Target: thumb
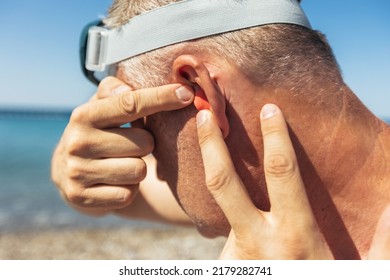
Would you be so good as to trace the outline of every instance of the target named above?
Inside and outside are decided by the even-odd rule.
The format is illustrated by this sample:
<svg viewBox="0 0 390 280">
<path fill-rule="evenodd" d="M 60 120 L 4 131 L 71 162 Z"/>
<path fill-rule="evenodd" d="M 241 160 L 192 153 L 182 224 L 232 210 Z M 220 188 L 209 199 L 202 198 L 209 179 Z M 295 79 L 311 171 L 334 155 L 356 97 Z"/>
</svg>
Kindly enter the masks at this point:
<svg viewBox="0 0 390 280">
<path fill-rule="evenodd" d="M 382 214 L 379 220 L 370 250 L 369 252 L 368 259 L 377 260 L 390 260 L 390 205 L 388 205 Z"/>
</svg>

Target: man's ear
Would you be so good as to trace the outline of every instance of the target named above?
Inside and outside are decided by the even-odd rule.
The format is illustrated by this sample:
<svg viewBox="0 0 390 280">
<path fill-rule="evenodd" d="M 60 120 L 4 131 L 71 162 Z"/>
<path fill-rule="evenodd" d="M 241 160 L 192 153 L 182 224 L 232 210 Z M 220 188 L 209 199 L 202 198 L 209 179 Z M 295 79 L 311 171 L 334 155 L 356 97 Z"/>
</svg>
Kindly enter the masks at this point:
<svg viewBox="0 0 390 280">
<path fill-rule="evenodd" d="M 226 138 L 229 132 L 229 124 L 226 115 L 226 100 L 215 80 L 213 78 L 204 62 L 192 55 L 181 55 L 174 60 L 173 67 L 173 82 L 191 85 L 194 89 L 195 93 L 194 104 L 198 110 L 208 109 L 212 111 L 217 118 L 219 126 L 221 129 L 224 137 Z"/>
</svg>

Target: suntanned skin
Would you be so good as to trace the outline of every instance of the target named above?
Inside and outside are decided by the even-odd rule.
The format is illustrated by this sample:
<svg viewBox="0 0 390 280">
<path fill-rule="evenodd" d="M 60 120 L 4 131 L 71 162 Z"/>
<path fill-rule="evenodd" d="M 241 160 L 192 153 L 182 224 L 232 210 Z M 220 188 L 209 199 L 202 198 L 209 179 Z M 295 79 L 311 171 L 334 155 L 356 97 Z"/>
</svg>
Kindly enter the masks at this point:
<svg viewBox="0 0 390 280">
<path fill-rule="evenodd" d="M 270 207 L 267 196 L 262 165 L 263 147 L 255 113 L 266 103 L 275 103 L 281 108 L 290 127 L 290 133 L 311 205 L 319 226 L 335 257 L 342 259 L 354 259 L 366 256 L 380 215 L 390 200 L 389 183 L 390 175 L 390 131 L 389 126 L 374 116 L 357 98 L 347 86 L 343 86 L 334 98 L 329 98 L 326 105 L 314 107 L 301 96 L 292 94 L 284 89 L 260 88 L 249 81 L 233 64 L 204 57 L 198 57 L 198 61 L 207 65 L 211 76 L 218 86 L 227 102 L 226 112 L 229 122 L 230 132 L 226 142 L 237 171 L 257 207 L 266 211 Z M 157 139 L 154 154 L 159 162 L 159 175 L 167 181 L 181 205 L 205 236 L 227 235 L 231 227 L 205 187 L 202 161 L 197 142 L 195 120 L 196 109 L 189 107 L 182 110 L 162 113 L 148 118 L 147 126 Z M 172 82 L 180 79 L 174 73 Z"/>
<path fill-rule="evenodd" d="M 208 162 L 221 155 L 208 152 L 201 156 L 195 117 L 198 111 L 192 104 L 195 98 L 192 93 L 184 99 L 179 100 L 177 91 L 181 84 L 197 85 L 204 93 L 213 113 L 216 123 L 220 130 L 228 148 L 235 170 L 228 171 L 231 175 L 236 171 L 256 207 L 272 214 L 276 203 L 269 203 L 263 165 L 263 140 L 259 127 L 258 111 L 267 103 L 277 104 L 281 109 L 289 125 L 291 138 L 311 206 L 318 225 L 334 257 L 338 259 L 366 258 L 380 214 L 389 202 L 389 127 L 370 113 L 345 85 L 338 88 L 319 79 L 316 84 L 324 95 L 319 106 L 309 102 L 303 93 L 318 94 L 310 89 L 301 89 L 301 95 L 283 88 L 267 88 L 253 84 L 233 64 L 217 58 L 199 54 L 179 56 L 174 63 L 170 81 L 175 84 L 153 89 L 132 91 L 120 80 L 109 78 L 100 85 L 97 94 L 86 104 L 76 109 L 53 156 L 52 176 L 65 200 L 72 206 L 83 212 L 96 215 L 115 213 L 125 217 L 148 219 L 183 224 L 194 223 L 205 236 L 229 235 L 231 227 L 225 216 L 227 205 L 231 205 L 234 213 L 239 213 L 246 204 L 234 203 L 235 196 L 230 195 L 231 203 L 225 201 L 225 213 L 220 209 L 221 201 L 217 203 L 206 182 L 203 161 Z M 243 258 L 286 258 L 291 257 L 304 258 L 298 248 L 291 248 L 293 254 L 281 255 L 271 248 L 265 256 L 260 252 L 248 255 L 246 250 L 253 239 L 258 241 L 258 226 L 250 242 L 234 242 L 230 235 L 224 256 Z M 224 168 L 218 171 L 218 164 L 215 168 L 213 185 L 225 186 L 226 172 Z M 384 240 L 388 249 L 390 239 L 385 235 L 389 227 L 386 218 L 390 216 L 385 213 L 378 240 Z M 128 122 L 140 122 L 146 115 L 146 129 L 136 128 L 125 129 L 118 126 Z M 379 253 L 383 242 L 377 241 L 370 256 L 376 258 L 388 257 L 389 250 Z M 303 232 L 292 232 L 288 244 L 295 244 L 296 237 L 311 236 L 312 232 L 306 228 Z M 283 224 L 286 233 L 299 226 L 302 220 L 298 218 Z M 162 180 L 156 179 L 154 158 L 146 157 L 152 150 L 158 161 L 158 175 Z M 131 77 L 121 77 L 121 71 L 117 76 L 131 86 Z M 262 240 L 261 248 L 275 242 L 275 240 Z M 277 163 L 285 169 L 292 169 L 288 162 Z M 279 199 L 277 205 L 279 209 L 290 209 L 283 206 L 283 199 Z M 251 220 L 243 225 L 253 226 L 256 222 Z M 321 256 L 311 254 L 309 245 L 309 256 L 316 259 Z M 244 245 L 239 251 L 244 254 L 237 254 L 238 244 Z M 294 207 L 289 200 L 285 206 Z M 206 133 L 203 138 L 212 137 Z M 282 180 L 278 185 L 284 185 Z"/>
</svg>

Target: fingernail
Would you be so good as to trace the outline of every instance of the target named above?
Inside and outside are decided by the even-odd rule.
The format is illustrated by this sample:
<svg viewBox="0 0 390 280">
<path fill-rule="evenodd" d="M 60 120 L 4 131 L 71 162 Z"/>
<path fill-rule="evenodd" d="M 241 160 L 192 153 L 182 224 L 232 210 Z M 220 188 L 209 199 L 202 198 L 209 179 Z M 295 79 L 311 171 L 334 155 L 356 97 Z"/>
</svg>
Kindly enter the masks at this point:
<svg viewBox="0 0 390 280">
<path fill-rule="evenodd" d="M 204 124 L 209 118 L 210 116 L 210 112 L 207 110 L 202 110 L 197 114 L 196 118 L 197 122 L 197 126 L 198 128 Z"/>
<path fill-rule="evenodd" d="M 183 101 L 188 101 L 192 99 L 193 95 L 194 95 L 192 91 L 187 88 L 188 87 L 180 86 L 175 92 L 178 98 Z"/>
<path fill-rule="evenodd" d="M 275 105 L 271 104 L 265 104 L 261 111 L 261 115 L 262 119 L 268 119 L 272 117 L 277 114 L 278 109 Z"/>
<path fill-rule="evenodd" d="M 126 85 L 122 85 L 118 87 L 111 91 L 111 94 L 114 95 L 120 94 L 128 91 L 131 91 L 130 87 L 129 87 Z"/>
</svg>

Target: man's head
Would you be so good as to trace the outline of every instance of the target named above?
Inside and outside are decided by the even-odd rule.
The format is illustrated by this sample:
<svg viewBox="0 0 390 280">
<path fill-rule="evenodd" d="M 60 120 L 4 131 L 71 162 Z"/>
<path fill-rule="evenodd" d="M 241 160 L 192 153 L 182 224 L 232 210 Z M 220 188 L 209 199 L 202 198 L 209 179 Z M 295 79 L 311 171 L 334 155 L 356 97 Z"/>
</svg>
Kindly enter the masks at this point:
<svg viewBox="0 0 390 280">
<path fill-rule="evenodd" d="M 269 25 L 250 28 L 177 44 L 146 53 L 119 63 L 118 68 L 118 76 L 134 88 L 152 87 L 174 82 L 185 83 L 192 85 L 198 96 L 205 94 L 225 134 L 229 131 L 226 141 L 236 168 L 255 204 L 262 209 L 269 208 L 261 162 L 262 154 L 262 144 L 257 117 L 259 109 L 267 102 L 275 103 L 288 112 L 290 110 L 300 111 L 309 106 L 317 106 L 319 117 L 323 114 L 318 104 L 337 102 L 338 96 L 330 96 L 325 90 L 337 93 L 343 84 L 336 62 L 328 45 L 318 33 L 301 26 L 285 24 L 271 24 Z M 196 107 L 191 107 L 175 112 L 163 112 L 147 119 L 147 126 L 155 136 L 156 146 L 154 153 L 159 163 L 159 175 L 168 182 L 179 202 L 201 231 L 207 235 L 224 234 L 228 233 L 228 225 L 222 213 L 213 200 L 206 187 L 202 162 L 197 142 L 195 121 Z M 154 8 L 178 1 L 170 0 L 116 0 L 110 10 L 106 24 L 111 27 L 123 25 L 131 18 Z"/>
</svg>

